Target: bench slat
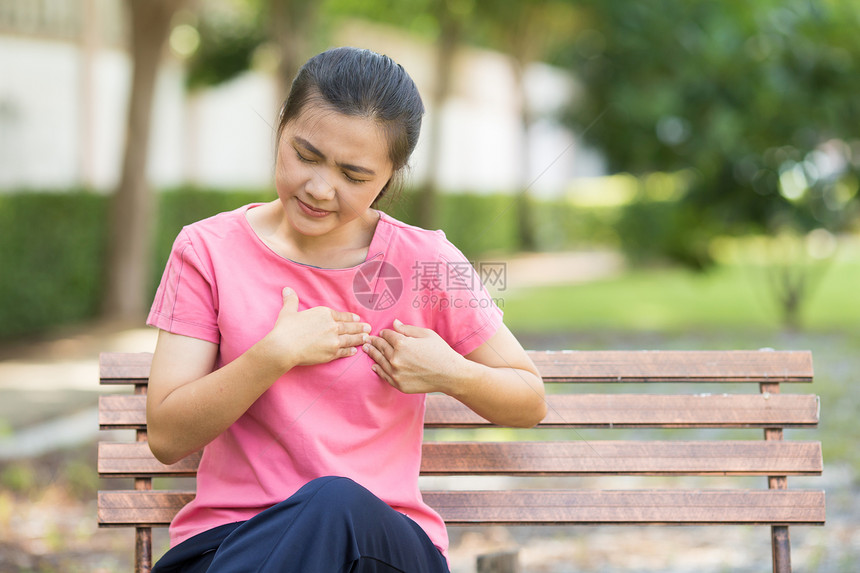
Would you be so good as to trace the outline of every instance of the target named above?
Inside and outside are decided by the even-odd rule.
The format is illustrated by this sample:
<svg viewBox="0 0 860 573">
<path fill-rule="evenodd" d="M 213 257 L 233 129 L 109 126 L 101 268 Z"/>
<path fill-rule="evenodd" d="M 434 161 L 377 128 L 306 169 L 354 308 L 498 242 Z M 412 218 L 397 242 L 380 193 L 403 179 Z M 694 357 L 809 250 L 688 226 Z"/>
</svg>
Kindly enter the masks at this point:
<svg viewBox="0 0 860 573">
<path fill-rule="evenodd" d="M 570 524 L 634 524 L 638 525 L 677 524 L 695 525 L 736 524 L 821 525 L 824 521 L 824 492 L 798 490 L 718 491 L 685 490 L 635 491 L 543 491 L 483 492 L 463 491 L 423 492 L 424 500 L 441 514 L 446 523 L 453 525 L 493 524 L 498 525 L 523 524 L 563 525 Z"/>
<path fill-rule="evenodd" d="M 546 382 L 678 382 L 811 382 L 813 377 L 812 355 L 810 351 L 528 351 Z M 100 358 L 100 377 L 103 384 L 144 383 L 148 376 L 152 353 L 103 353 Z"/>
<path fill-rule="evenodd" d="M 669 428 L 698 427 L 815 427 L 819 418 L 819 401 L 816 395 L 771 394 L 723 395 L 571 394 L 547 395 L 549 412 L 541 427 L 576 428 L 602 427 L 629 428 L 660 427 Z M 145 395 L 114 395 L 99 397 L 99 424 L 104 429 L 141 429 L 145 427 Z M 456 428 L 487 427 L 491 424 L 461 403 L 447 396 L 433 395 L 427 397 L 426 428 L 452 427 Z"/>
<path fill-rule="evenodd" d="M 629 525 L 672 524 L 701 525 L 734 524 L 767 525 L 823 525 L 825 501 L 823 491 L 789 490 L 703 491 L 699 490 L 573 491 L 437 491 L 423 492 L 424 500 L 439 513 L 448 525 L 581 525 L 604 524 Z M 166 526 L 178 510 L 195 497 L 193 492 L 121 490 L 100 492 L 98 496 L 98 516 L 100 526 Z"/>
<path fill-rule="evenodd" d="M 144 383 L 148 380 L 153 353 L 147 352 L 141 353 L 101 353 L 99 357 L 100 380 L 102 384 L 134 384 Z"/>
<path fill-rule="evenodd" d="M 817 396 L 800 394 L 694 395 L 609 394 L 551 394 L 547 396 L 548 414 L 540 426 L 566 428 L 642 428 L 646 427 L 663 428 L 743 427 L 760 428 L 777 426 L 782 427 L 815 427 L 819 418 L 819 401 Z M 425 427 L 459 427 L 486 426 L 490 424 L 459 401 L 446 396 L 430 395 L 428 399 Z"/>
<path fill-rule="evenodd" d="M 163 464 L 154 457 L 146 442 L 130 442 L 126 443 L 100 442 L 98 446 L 98 474 L 103 477 L 134 477 L 145 476 L 149 477 L 158 476 L 191 477 L 196 475 L 202 452 L 196 452 L 174 464 L 168 465 Z"/>
<path fill-rule="evenodd" d="M 806 382 L 811 382 L 813 377 L 812 357 L 810 351 L 544 351 L 529 353 L 544 379 L 559 382 Z"/>
<path fill-rule="evenodd" d="M 609 475 L 819 475 L 823 466 L 820 443 L 814 442 L 723 441 L 719 442 L 637 441 L 601 441 L 586 442 L 509 442 L 425 443 L 422 453 L 421 475 L 576 475 L 580 476 Z"/>
<path fill-rule="evenodd" d="M 698 442 L 663 441 L 603 441 L 581 442 L 433 442 L 423 444 L 421 474 L 426 475 L 747 475 L 819 475 L 823 466 L 820 442 L 746 441 Z M 105 477 L 128 477 L 137 475 L 194 476 L 201 454 L 196 453 L 173 465 L 165 466 L 153 457 L 146 443 L 115 443 L 101 442 L 99 446 L 98 472 Z"/>
<path fill-rule="evenodd" d="M 117 491 L 99 491 L 98 496 L 98 522 L 100 526 L 138 526 L 142 527 L 151 526 L 167 526 L 178 511 L 195 497 L 195 492 L 181 491 L 115 490 Z"/>
<path fill-rule="evenodd" d="M 146 429 L 146 395 L 108 395 L 99 397 L 99 425 L 101 429 Z"/>
</svg>

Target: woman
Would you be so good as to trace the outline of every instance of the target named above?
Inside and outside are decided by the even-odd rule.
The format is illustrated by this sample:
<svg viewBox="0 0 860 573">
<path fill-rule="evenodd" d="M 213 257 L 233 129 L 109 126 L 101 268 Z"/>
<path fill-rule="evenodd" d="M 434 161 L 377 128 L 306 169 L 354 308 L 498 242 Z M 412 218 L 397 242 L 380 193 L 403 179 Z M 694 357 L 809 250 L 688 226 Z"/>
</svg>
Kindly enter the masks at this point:
<svg viewBox="0 0 860 573">
<path fill-rule="evenodd" d="M 466 259 L 441 233 L 408 226 L 371 207 L 401 174 L 417 142 L 424 109 L 416 87 L 404 70 L 388 58 L 365 50 L 337 48 L 315 56 L 300 69 L 283 108 L 277 132 L 276 200 L 224 213 L 186 227 L 177 238 L 147 322 L 160 329 L 152 367 L 147 404 L 150 449 L 167 465 L 203 448 L 195 499 L 179 512 L 170 527 L 171 547 L 154 571 L 446 571 L 447 536 L 442 518 L 422 502 L 418 486 L 425 393 L 439 391 L 454 397 L 490 421 L 505 425 L 531 427 L 544 417 L 543 384 L 532 362 L 507 327 L 473 270 L 462 273 Z"/>
</svg>

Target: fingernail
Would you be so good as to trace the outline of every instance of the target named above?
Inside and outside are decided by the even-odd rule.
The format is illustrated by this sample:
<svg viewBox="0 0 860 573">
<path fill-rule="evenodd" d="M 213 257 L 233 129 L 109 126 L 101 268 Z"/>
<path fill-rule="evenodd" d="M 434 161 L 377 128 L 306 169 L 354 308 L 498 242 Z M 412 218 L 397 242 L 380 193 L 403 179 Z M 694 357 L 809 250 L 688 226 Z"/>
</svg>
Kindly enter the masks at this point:
<svg viewBox="0 0 860 573">
<path fill-rule="evenodd" d="M 367 352 L 371 349 L 369 347 L 370 345 L 368 344 L 364 344 L 362 347 L 362 349 L 366 352 Z"/>
<path fill-rule="evenodd" d="M 367 343 L 369 342 L 369 337 L 365 334 L 363 335 L 362 336 L 362 342 Z"/>
<path fill-rule="evenodd" d="M 359 320 L 360 322 L 360 316 L 354 313 L 353 312 L 353 316 L 352 314 L 354 321 L 358 322 Z"/>
<path fill-rule="evenodd" d="M 285 287 L 282 292 L 283 295 L 285 296 L 289 295 L 293 293 L 292 289 L 289 287 Z"/>
<path fill-rule="evenodd" d="M 364 324 L 363 327 L 363 331 L 367 333 L 371 332 L 371 326 L 368 324 Z"/>
<path fill-rule="evenodd" d="M 397 326 L 402 326 L 403 323 L 399 320 L 398 319 L 394 319 L 394 325 Z"/>
</svg>

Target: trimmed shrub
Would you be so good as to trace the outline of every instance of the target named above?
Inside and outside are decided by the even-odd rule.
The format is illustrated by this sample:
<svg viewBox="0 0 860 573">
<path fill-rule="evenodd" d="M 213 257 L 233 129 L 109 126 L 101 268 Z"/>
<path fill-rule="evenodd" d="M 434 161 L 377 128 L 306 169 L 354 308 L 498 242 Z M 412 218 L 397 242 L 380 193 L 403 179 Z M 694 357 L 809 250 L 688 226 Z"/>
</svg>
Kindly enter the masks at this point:
<svg viewBox="0 0 860 573">
<path fill-rule="evenodd" d="M 104 197 L 82 191 L 70 193 L 25 193 L 0 196 L 0 308 L 0 338 L 38 332 L 53 326 L 71 323 L 91 317 L 97 313 L 102 292 L 106 243 L 105 225 L 107 202 Z"/>
<path fill-rule="evenodd" d="M 109 197 L 81 190 L 67 192 L 23 192 L 0 195 L 0 339 L 37 334 L 58 326 L 89 320 L 98 316 L 105 285 Z M 473 261 L 486 253 L 512 253 L 519 249 L 515 196 L 500 194 L 439 194 L 440 225 L 450 240 Z M 272 190 L 228 191 L 182 187 L 159 193 L 157 230 L 154 237 L 153 270 L 150 288 L 154 295 L 174 239 L 184 225 L 248 203 L 270 201 L 276 196 Z M 600 219 L 563 202 L 533 201 L 539 249 L 556 250 L 589 243 L 589 237 L 601 227 Z M 398 219 L 415 224 L 415 195 L 404 193 L 389 202 L 383 201 L 379 207 Z"/>
</svg>

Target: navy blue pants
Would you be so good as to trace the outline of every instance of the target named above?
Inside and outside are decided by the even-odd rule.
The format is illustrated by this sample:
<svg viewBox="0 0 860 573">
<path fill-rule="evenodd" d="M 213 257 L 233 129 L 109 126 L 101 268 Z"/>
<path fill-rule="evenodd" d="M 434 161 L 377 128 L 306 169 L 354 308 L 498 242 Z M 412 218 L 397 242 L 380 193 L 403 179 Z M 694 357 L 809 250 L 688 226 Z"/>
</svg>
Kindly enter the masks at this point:
<svg viewBox="0 0 860 573">
<path fill-rule="evenodd" d="M 391 508 L 366 489 L 350 479 L 339 477 L 322 477 L 309 482 L 291 497 L 246 521 L 223 525 L 195 536 L 170 549 L 154 567 L 151 573 L 230 573 L 234 572 L 359 573 L 403 572 L 408 573 L 448 573 L 448 567 L 445 559 L 422 529 L 413 520 Z"/>
</svg>

